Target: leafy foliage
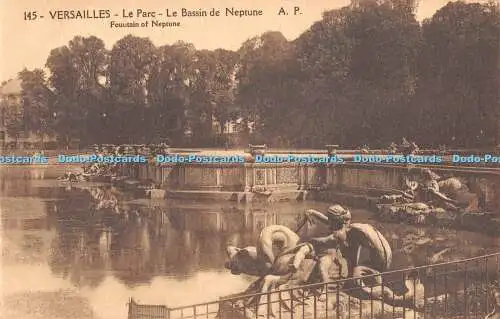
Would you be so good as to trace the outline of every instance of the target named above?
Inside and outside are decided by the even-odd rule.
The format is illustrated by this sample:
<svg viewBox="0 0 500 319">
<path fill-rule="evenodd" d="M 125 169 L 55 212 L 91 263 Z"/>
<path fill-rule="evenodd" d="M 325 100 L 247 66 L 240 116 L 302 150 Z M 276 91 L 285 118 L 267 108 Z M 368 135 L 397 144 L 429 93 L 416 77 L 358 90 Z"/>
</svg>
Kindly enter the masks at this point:
<svg viewBox="0 0 500 319">
<path fill-rule="evenodd" d="M 7 126 L 13 135 L 27 129 L 42 134 L 58 133 L 63 143 L 76 138 L 86 143 L 119 142 L 150 142 L 168 137 L 174 144 L 204 146 L 223 144 L 227 123 L 237 120 L 248 134 L 250 124 L 254 129 L 251 142 L 261 142 L 275 146 L 300 147 L 319 147 L 333 143 L 347 147 L 368 144 L 372 147 L 383 147 L 405 135 L 428 146 L 445 145 L 467 147 L 476 147 L 494 144 L 497 129 L 495 121 L 498 104 L 498 69 L 500 14 L 495 5 L 458 2 L 450 2 L 420 26 L 414 15 L 418 0 L 391 0 L 377 1 L 361 0 L 349 7 L 325 12 L 323 17 L 293 41 L 289 41 L 279 32 L 269 32 L 247 39 L 237 52 L 220 49 L 212 51 L 196 49 L 192 44 L 181 42 L 157 47 L 148 39 L 129 35 L 116 42 L 110 52 L 106 50 L 103 41 L 94 36 L 86 37 L 77 36 L 66 45 L 51 51 L 46 65 L 51 74 L 46 81 L 42 70 L 24 71 L 19 74 L 23 84 L 22 105 L 8 110 Z"/>
<path fill-rule="evenodd" d="M 24 115 L 24 119 L 25 131 L 33 132 L 41 136 L 50 135 L 53 133 L 52 128 L 53 124 L 52 120 L 51 109 L 53 102 L 53 93 L 47 88 L 44 70 L 38 69 L 31 71 L 25 69 L 18 74 L 21 81 L 21 86 L 22 90 L 21 95 L 21 105 Z"/>
</svg>

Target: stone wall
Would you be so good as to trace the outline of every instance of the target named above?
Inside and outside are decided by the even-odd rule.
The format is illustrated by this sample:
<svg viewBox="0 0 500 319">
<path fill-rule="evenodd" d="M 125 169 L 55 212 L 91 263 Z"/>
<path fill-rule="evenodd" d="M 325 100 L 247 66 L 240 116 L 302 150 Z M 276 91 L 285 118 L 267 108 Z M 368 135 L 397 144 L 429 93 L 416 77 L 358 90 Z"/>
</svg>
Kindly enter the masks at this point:
<svg viewBox="0 0 500 319">
<path fill-rule="evenodd" d="M 167 191 L 192 191 L 194 195 L 198 192 L 225 192 L 246 193 L 267 191 L 279 193 L 303 191 L 316 198 L 323 198 L 340 194 L 364 194 L 368 196 L 375 196 L 402 188 L 403 176 L 411 176 L 416 170 L 409 166 L 403 166 L 383 164 L 356 164 L 352 163 L 338 164 L 251 163 L 237 164 L 184 164 L 159 164 L 127 165 L 122 167 L 122 173 L 133 178 L 152 181 Z M 478 195 L 487 211 L 496 212 L 500 206 L 500 177 L 498 169 L 444 166 L 435 165 L 429 168 L 443 177 L 457 177 L 468 184 L 470 189 Z"/>
</svg>

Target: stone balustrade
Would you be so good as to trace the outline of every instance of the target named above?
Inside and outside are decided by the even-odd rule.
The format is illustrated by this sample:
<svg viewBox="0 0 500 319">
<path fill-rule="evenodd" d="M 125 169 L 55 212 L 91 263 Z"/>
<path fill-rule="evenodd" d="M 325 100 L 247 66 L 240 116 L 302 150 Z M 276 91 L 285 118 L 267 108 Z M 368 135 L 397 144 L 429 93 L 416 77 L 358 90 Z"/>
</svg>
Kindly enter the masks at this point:
<svg viewBox="0 0 500 319">
<path fill-rule="evenodd" d="M 245 159 L 242 163 L 156 163 L 152 160 L 147 164 L 125 164 L 121 166 L 121 174 L 140 180 L 148 180 L 157 185 L 154 198 L 164 197 L 197 200 L 225 200 L 245 202 L 256 201 L 304 200 L 309 199 L 340 203 L 351 207 L 368 208 L 376 212 L 376 204 L 380 195 L 393 193 L 404 188 L 404 178 L 419 180 L 422 167 L 428 167 L 443 178 L 456 177 L 468 188 L 470 195 L 477 200 L 478 213 L 469 213 L 462 216 L 452 216 L 445 221 L 470 229 L 474 226 L 479 229 L 496 228 L 500 223 L 500 169 L 496 165 L 454 164 L 447 160 L 437 164 L 426 165 L 418 164 L 413 165 L 372 163 L 353 163 L 355 153 L 337 150 L 337 145 L 326 145 L 327 151 L 269 152 L 264 145 L 251 145 L 247 151 L 216 153 L 210 151 L 186 152 L 179 150 L 174 154 L 189 156 L 196 153 L 202 156 L 239 156 Z M 266 155 L 270 156 L 277 155 L 286 156 L 288 153 L 297 156 L 336 156 L 344 159 L 344 163 L 300 163 L 289 161 L 274 163 L 255 162 L 256 156 Z"/>
<path fill-rule="evenodd" d="M 171 195 L 190 194 L 191 198 L 195 198 L 199 195 L 211 195 L 224 194 L 228 199 L 236 196 L 237 200 L 249 200 L 255 194 L 261 194 L 265 193 L 290 199 L 299 199 L 312 198 L 329 200 L 329 195 L 348 194 L 362 194 L 375 197 L 390 191 L 402 189 L 403 177 L 418 174 L 418 170 L 412 170 L 407 165 L 369 164 L 346 163 L 342 164 L 299 164 L 287 162 L 281 163 L 246 163 L 203 164 L 191 163 L 171 163 L 127 164 L 122 166 L 121 173 L 132 178 L 144 180 L 150 180 L 165 190 Z M 457 167 L 441 165 L 428 166 L 440 176 L 457 177 L 466 182 L 471 190 L 478 194 L 485 210 L 495 212 L 500 208 L 500 170 L 492 168 Z M 415 165 L 413 167 L 421 168 L 423 166 Z"/>
</svg>

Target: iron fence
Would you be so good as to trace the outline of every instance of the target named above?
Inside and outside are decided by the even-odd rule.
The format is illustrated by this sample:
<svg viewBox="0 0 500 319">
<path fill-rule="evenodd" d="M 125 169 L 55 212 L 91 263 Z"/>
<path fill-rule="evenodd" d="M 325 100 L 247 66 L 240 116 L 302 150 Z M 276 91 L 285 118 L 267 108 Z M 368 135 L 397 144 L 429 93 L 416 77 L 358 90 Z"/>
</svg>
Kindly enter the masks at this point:
<svg viewBox="0 0 500 319">
<path fill-rule="evenodd" d="M 339 280 L 332 282 L 305 285 L 253 294 L 237 294 L 211 302 L 173 308 L 140 304 L 131 298 L 129 305 L 129 319 L 187 319 L 216 318 L 223 319 L 256 318 L 278 318 L 282 319 L 303 318 L 476 318 L 484 318 L 488 314 L 500 310 L 497 299 L 495 303 L 494 292 L 499 290 L 500 252 L 493 254 L 462 260 L 386 272 L 379 274 Z"/>
</svg>

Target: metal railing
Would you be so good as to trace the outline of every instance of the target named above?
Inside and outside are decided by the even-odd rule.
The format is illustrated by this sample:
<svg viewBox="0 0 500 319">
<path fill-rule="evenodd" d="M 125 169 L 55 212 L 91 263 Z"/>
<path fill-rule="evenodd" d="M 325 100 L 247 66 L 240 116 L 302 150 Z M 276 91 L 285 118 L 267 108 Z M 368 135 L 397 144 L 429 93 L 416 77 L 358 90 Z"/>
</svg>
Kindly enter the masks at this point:
<svg viewBox="0 0 500 319">
<path fill-rule="evenodd" d="M 306 285 L 260 293 L 246 294 L 239 294 L 216 301 L 172 308 L 165 306 L 155 306 L 139 304 L 131 298 L 129 305 L 129 319 L 185 319 L 218 318 L 222 319 L 255 318 L 341 318 L 484 318 L 489 313 L 500 310 L 493 297 L 494 291 L 499 291 L 500 252 L 493 254 L 462 260 L 386 272 L 379 274 L 345 279 L 324 283 Z M 360 284 L 360 278 L 364 284 Z"/>
</svg>

